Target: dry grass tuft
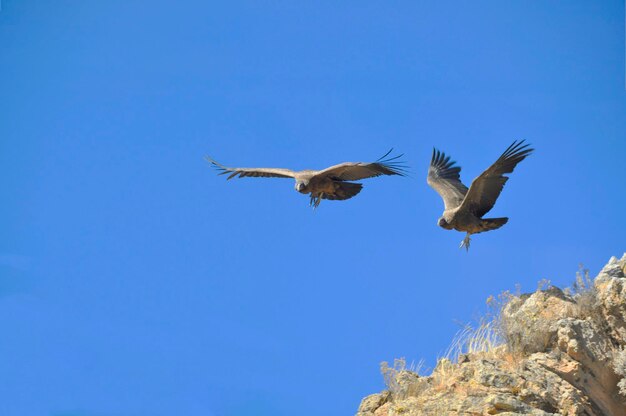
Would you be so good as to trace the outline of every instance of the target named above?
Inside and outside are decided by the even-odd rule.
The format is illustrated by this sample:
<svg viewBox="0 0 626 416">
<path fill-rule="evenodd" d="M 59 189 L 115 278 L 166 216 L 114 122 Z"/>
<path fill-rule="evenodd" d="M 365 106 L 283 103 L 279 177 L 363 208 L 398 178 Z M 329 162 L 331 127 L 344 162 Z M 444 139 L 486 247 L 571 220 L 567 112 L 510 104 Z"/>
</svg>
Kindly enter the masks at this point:
<svg viewBox="0 0 626 416">
<path fill-rule="evenodd" d="M 455 387 L 455 382 L 458 377 L 458 372 L 459 368 L 456 364 L 466 357 L 472 355 L 479 354 L 484 358 L 496 358 L 501 354 L 502 350 L 503 340 L 498 331 L 498 315 L 488 315 L 480 320 L 476 325 L 466 324 L 462 329 L 458 331 L 450 345 L 442 357 L 438 359 L 437 365 L 432 374 L 435 390 L 440 391 Z"/>
<path fill-rule="evenodd" d="M 578 315 L 583 319 L 589 317 L 597 323 L 602 323 L 603 319 L 601 314 L 599 312 L 597 291 L 593 282 L 589 275 L 589 270 L 580 265 L 574 282 L 571 287 L 566 288 L 564 291 L 567 295 L 571 296 L 576 303 Z"/>
<path fill-rule="evenodd" d="M 496 319 L 482 318 L 475 327 L 469 324 L 465 325 L 455 336 L 451 344 L 448 348 L 444 356 L 446 358 L 452 362 L 458 362 L 460 356 L 466 354 L 473 354 L 478 353 L 491 354 L 504 342 L 498 332 L 498 323 Z"/>
<path fill-rule="evenodd" d="M 389 366 L 389 363 L 385 361 L 381 362 L 380 367 L 380 371 L 383 376 L 384 381 L 387 388 L 394 395 L 399 393 L 400 387 L 398 380 L 398 376 L 401 372 L 406 370 L 406 361 L 404 357 L 398 359 L 394 359 L 393 366 Z"/>
<path fill-rule="evenodd" d="M 380 364 L 380 370 L 388 390 L 391 394 L 393 399 L 403 399 L 411 395 L 416 393 L 416 389 L 420 379 L 420 374 L 424 365 L 423 359 L 417 363 L 413 362 L 407 367 L 405 358 L 395 359 L 392 367 L 388 362 L 384 361 Z"/>
</svg>

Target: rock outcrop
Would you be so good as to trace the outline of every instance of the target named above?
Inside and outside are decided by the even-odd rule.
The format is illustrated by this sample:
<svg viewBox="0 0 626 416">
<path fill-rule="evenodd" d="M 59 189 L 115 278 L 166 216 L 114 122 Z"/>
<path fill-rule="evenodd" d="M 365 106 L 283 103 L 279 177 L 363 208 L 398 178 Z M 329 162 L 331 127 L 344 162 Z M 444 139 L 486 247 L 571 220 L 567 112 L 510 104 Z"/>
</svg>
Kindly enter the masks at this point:
<svg viewBox="0 0 626 416">
<path fill-rule="evenodd" d="M 422 377 L 401 367 L 386 372 L 389 390 L 366 397 L 361 403 L 357 416 L 428 415 L 553 415 L 626 416 L 626 254 L 620 259 L 612 258 L 593 281 L 581 281 L 571 290 L 565 292 L 553 286 L 530 294 L 508 297 L 502 306 L 496 322 L 502 344 L 458 355 L 453 361 L 441 359 L 430 376 Z"/>
</svg>

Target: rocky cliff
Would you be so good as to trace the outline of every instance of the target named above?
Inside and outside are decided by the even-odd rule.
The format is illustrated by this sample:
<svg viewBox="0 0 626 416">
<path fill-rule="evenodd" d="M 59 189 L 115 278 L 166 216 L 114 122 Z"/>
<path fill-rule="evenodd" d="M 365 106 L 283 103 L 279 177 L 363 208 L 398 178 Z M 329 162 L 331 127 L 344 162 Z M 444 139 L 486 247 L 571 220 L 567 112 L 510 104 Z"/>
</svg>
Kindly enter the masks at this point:
<svg viewBox="0 0 626 416">
<path fill-rule="evenodd" d="M 471 415 L 565 415 L 626 416 L 626 254 L 620 259 L 612 258 L 595 279 L 586 279 L 581 274 L 573 288 L 565 291 L 549 286 L 530 294 L 504 296 L 497 313 L 488 324 L 466 335 L 463 341 L 466 347 L 453 356 L 440 360 L 430 376 L 421 376 L 404 368 L 403 362 L 391 368 L 384 363 L 383 370 L 389 390 L 369 396 L 362 400 L 356 416 Z"/>
</svg>

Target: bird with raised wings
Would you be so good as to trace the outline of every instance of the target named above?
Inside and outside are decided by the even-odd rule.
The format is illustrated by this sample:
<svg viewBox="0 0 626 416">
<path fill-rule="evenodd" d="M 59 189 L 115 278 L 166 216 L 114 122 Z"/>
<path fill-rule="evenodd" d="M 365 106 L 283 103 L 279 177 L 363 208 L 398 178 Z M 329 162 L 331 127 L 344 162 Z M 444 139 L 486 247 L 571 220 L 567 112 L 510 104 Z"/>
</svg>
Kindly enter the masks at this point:
<svg viewBox="0 0 626 416">
<path fill-rule="evenodd" d="M 508 217 L 496 218 L 481 218 L 492 209 L 504 186 L 509 178 L 504 175 L 512 173 L 518 163 L 525 159 L 534 150 L 522 141 L 513 142 L 505 151 L 494 164 L 473 180 L 469 189 L 460 181 L 460 174 L 461 168 L 444 153 L 434 148 L 426 182 L 442 197 L 444 204 L 444 211 L 438 222 L 439 227 L 449 230 L 455 230 L 468 233 L 459 247 L 469 249 L 471 235 L 478 233 L 497 229 L 507 223 Z"/>
<path fill-rule="evenodd" d="M 320 170 L 307 170 L 297 171 L 281 168 L 234 168 L 224 166 L 207 156 L 206 160 L 220 171 L 220 175 L 229 173 L 228 180 L 234 177 L 266 177 L 293 178 L 295 182 L 295 190 L 301 193 L 310 195 L 310 205 L 314 208 L 318 207 L 322 199 L 333 200 L 345 200 L 353 197 L 361 191 L 363 184 L 352 182 L 353 181 L 385 175 L 396 175 L 405 176 L 407 167 L 399 159 L 402 155 L 388 157 L 393 149 L 376 161 L 371 163 L 363 162 L 346 162 Z"/>
</svg>

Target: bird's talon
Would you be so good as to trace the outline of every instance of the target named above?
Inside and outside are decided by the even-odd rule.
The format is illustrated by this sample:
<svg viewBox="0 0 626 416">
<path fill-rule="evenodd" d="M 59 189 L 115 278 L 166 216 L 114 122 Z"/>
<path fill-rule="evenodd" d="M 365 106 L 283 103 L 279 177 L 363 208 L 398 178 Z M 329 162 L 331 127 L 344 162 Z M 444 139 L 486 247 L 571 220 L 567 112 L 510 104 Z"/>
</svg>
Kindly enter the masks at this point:
<svg viewBox="0 0 626 416">
<path fill-rule="evenodd" d="M 470 242 L 471 240 L 468 234 L 462 241 L 459 248 L 461 248 L 465 247 L 467 252 L 468 250 L 469 252 Z"/>
</svg>

